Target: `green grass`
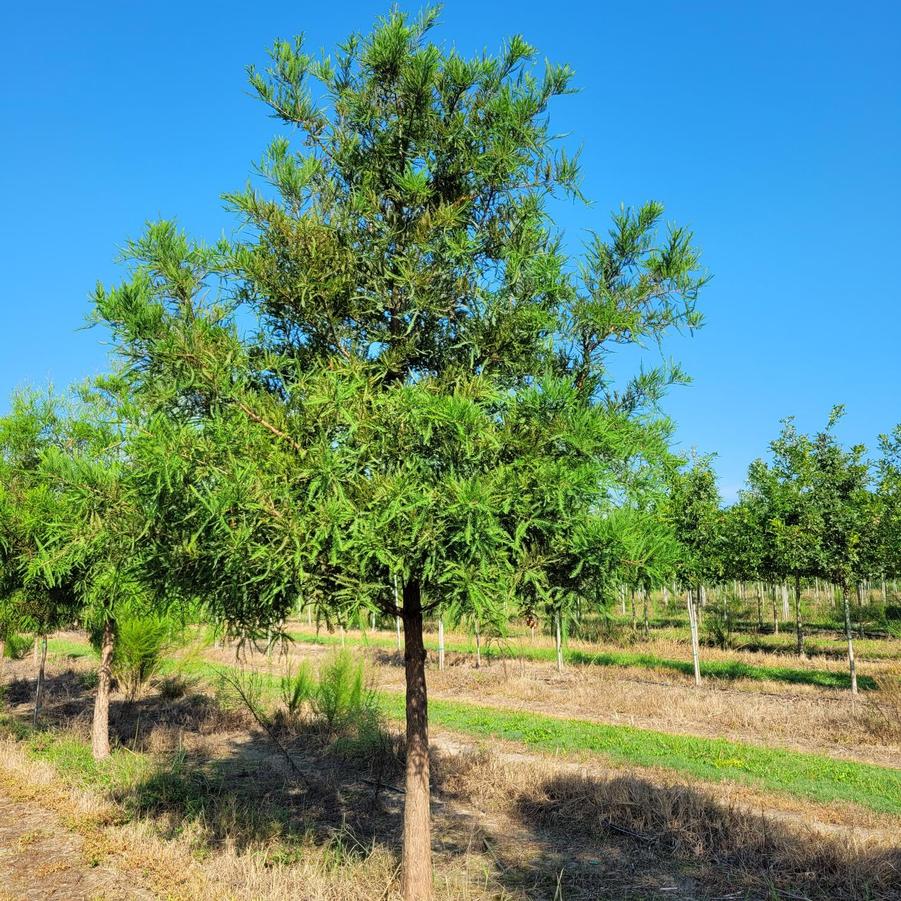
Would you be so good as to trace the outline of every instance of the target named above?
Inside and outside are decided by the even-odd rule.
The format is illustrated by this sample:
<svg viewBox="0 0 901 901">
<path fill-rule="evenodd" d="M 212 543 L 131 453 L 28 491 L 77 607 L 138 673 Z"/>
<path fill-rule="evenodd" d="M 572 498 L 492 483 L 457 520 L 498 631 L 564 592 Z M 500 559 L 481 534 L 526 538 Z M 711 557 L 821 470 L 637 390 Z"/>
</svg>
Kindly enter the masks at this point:
<svg viewBox="0 0 901 901">
<path fill-rule="evenodd" d="M 658 767 L 707 781 L 731 781 L 823 802 L 849 801 L 879 812 L 901 815 L 901 770 L 732 741 L 668 734 L 628 726 L 610 725 L 436 699 L 429 702 L 430 721 L 438 726 L 475 736 L 512 741 L 546 753 L 579 753 L 600 754 L 614 762 L 633 766 Z M 385 695 L 385 713 L 395 719 L 403 718 L 403 695 Z"/>
<path fill-rule="evenodd" d="M 725 680 L 747 679 L 754 681 L 773 681 L 835 689 L 850 689 L 850 677 L 849 673 L 818 669 L 804 669 L 782 666 L 748 664 L 740 661 L 707 661 L 701 660 L 701 673 L 704 677 Z M 693 661 L 667 658 L 645 652 L 617 651 L 592 652 L 576 649 L 564 649 L 564 660 L 571 664 L 673 671 L 693 676 Z M 555 659 L 554 648 L 527 646 L 511 647 L 503 656 L 552 663 Z M 396 649 L 395 640 L 364 634 L 364 638 L 345 637 L 346 644 Z M 341 637 L 327 634 L 315 636 L 294 631 L 291 636 L 295 641 L 326 646 L 340 645 Z M 470 642 L 446 642 L 446 651 L 475 654 L 475 645 Z M 858 675 L 858 687 L 863 690 L 876 689 L 875 680 L 865 675 Z M 483 656 L 490 658 L 498 655 L 497 646 L 483 648 Z"/>
<path fill-rule="evenodd" d="M 55 732 L 41 727 L 35 728 L 31 725 L 9 715 L 0 715 L 0 733 L 14 738 L 23 744 L 29 757 L 48 762 L 62 775 L 70 781 L 80 785 L 96 787 L 111 788 L 135 783 L 149 770 L 150 762 L 148 756 L 123 749 L 116 749 L 105 761 L 97 761 L 93 759 L 90 743 L 66 732 Z"/>
<path fill-rule="evenodd" d="M 48 641 L 48 654 L 55 656 L 66 657 L 71 659 L 90 658 L 94 658 L 98 657 L 97 653 L 89 643 L 58 638 L 50 638 Z"/>
<path fill-rule="evenodd" d="M 880 812 L 901 815 L 901 770 L 777 748 L 763 747 L 741 742 L 671 734 L 622 725 L 613 725 L 433 698 L 429 703 L 430 723 L 479 738 L 504 740 L 519 743 L 530 749 L 551 754 L 596 754 L 616 763 L 640 767 L 659 767 L 684 776 L 707 781 L 729 781 L 821 802 L 846 801 Z M 89 779 L 97 766 L 90 758 L 90 750 L 74 750 L 67 739 L 35 738 L 35 747 L 45 758 L 60 762 L 69 771 Z M 183 660 L 168 660 L 166 671 L 213 682 L 224 667 L 193 656 Z M 404 716 L 403 693 L 384 691 L 380 693 L 382 708 L 389 719 L 402 720 Z M 278 676 L 260 673 L 266 699 L 274 701 L 278 694 Z M 116 773 L 117 780 L 129 774 Z"/>
</svg>

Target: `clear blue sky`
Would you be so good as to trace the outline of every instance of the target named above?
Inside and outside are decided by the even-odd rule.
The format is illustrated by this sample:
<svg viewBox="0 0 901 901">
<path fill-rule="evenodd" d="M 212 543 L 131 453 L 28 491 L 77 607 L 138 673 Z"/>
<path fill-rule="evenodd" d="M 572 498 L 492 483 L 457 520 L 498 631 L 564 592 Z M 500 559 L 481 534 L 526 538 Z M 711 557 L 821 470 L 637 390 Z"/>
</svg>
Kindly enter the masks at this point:
<svg viewBox="0 0 901 901">
<path fill-rule="evenodd" d="M 764 453 L 781 417 L 794 413 L 804 428 L 819 427 L 836 401 L 849 406 L 842 435 L 869 443 L 901 418 L 901 294 L 898 271 L 901 252 L 901 2 L 881 2 L 691 2 L 492 3 L 450 0 L 437 36 L 467 52 L 497 47 L 502 38 L 519 30 L 551 59 L 573 64 L 582 93 L 559 102 L 553 123 L 584 146 L 585 187 L 594 207 L 560 209 L 560 222 L 574 243 L 586 227 L 604 227 L 609 209 L 655 197 L 666 204 L 668 217 L 693 227 L 715 278 L 704 299 L 708 325 L 692 340 L 675 340 L 667 348 L 694 376 L 694 385 L 671 394 L 665 409 L 676 419 L 681 447 L 717 452 L 722 490 L 731 497 L 752 458 Z M 312 46 L 331 48 L 351 30 L 365 30 L 389 5 L 378 3 L 119 2 L 53 2 L 9 6 L 0 38 L 0 76 L 3 299 L 0 308 L 0 409 L 15 385 L 54 382 L 58 387 L 103 369 L 106 355 L 98 330 L 79 331 L 94 282 L 116 280 L 115 251 L 151 217 L 175 217 L 197 236 L 213 239 L 233 227 L 218 196 L 241 185 L 278 126 L 247 93 L 243 66 L 263 62 L 272 39 L 305 31 Z"/>
</svg>

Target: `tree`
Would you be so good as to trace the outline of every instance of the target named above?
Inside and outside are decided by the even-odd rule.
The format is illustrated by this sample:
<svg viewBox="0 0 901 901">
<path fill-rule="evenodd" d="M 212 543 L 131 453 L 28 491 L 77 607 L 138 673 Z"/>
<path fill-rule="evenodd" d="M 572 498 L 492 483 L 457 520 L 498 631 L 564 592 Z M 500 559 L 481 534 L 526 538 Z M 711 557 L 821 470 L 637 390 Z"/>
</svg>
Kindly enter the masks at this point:
<svg viewBox="0 0 901 901">
<path fill-rule="evenodd" d="M 577 163 L 555 144 L 546 119 L 549 103 L 570 90 L 571 70 L 549 64 L 541 78 L 533 73 L 535 50 L 515 36 L 499 55 L 465 59 L 427 41 L 437 13 L 429 10 L 414 22 L 394 12 L 365 37 L 354 34 L 331 60 L 306 55 L 301 41 L 276 43 L 267 73 L 251 72 L 251 84 L 273 113 L 299 135 L 298 151 L 283 137 L 272 143 L 259 170 L 269 186 L 227 196 L 247 225 L 245 242 L 211 248 L 191 242 L 170 223 L 157 223 L 127 249 L 134 275 L 118 289 L 96 291 L 96 312 L 112 329 L 125 366 L 123 374 L 145 412 L 129 443 L 141 508 L 153 511 L 155 548 L 168 589 L 207 596 L 210 613 L 244 635 L 278 627 L 300 594 L 339 622 L 359 606 L 404 620 L 407 740 L 403 885 L 408 900 L 431 895 L 428 734 L 423 615 L 446 606 L 485 622 L 534 597 L 555 602 L 573 591 L 587 569 L 574 563 L 576 551 L 629 472 L 658 452 L 664 432 L 648 413 L 667 384 L 683 379 L 677 367 L 643 373 L 618 390 L 605 363 L 610 347 L 701 324 L 695 301 L 705 279 L 688 231 L 657 232 L 662 209 L 656 202 L 617 214 L 609 237 L 593 239 L 581 268 L 566 255 L 547 215 L 550 196 L 579 196 Z M 256 318 L 256 333 L 238 329 L 245 316 Z"/>
<path fill-rule="evenodd" d="M 696 685 L 701 682 L 699 654 L 698 612 L 703 584 L 719 580 L 722 570 L 721 544 L 722 538 L 722 514 L 719 494 L 710 456 L 694 458 L 688 467 L 672 473 L 666 517 L 681 548 L 679 564 L 677 570 L 680 580 L 688 589 L 688 609 Z"/>
<path fill-rule="evenodd" d="M 134 507 L 134 495 L 127 489 L 132 467 L 125 453 L 125 433 L 116 416 L 128 407 L 124 398 L 116 394 L 122 387 L 107 379 L 82 390 L 69 412 L 66 427 L 69 438 L 64 447 L 50 446 L 44 451 L 41 468 L 42 477 L 56 498 L 54 514 L 42 521 L 40 547 L 36 560 L 50 583 L 57 587 L 68 586 L 77 603 L 82 622 L 91 633 L 101 655 L 92 726 L 92 753 L 96 760 L 110 755 L 109 728 L 109 705 L 118 616 L 125 609 L 131 616 L 152 610 L 158 614 L 168 597 L 164 592 L 151 593 L 143 576 L 151 564 L 145 552 L 150 546 L 141 535 L 150 520 Z"/>
<path fill-rule="evenodd" d="M 42 702 L 48 633 L 77 617 L 77 604 L 71 577 L 59 579 L 48 569 L 44 555 L 46 525 L 58 516 L 60 495 L 46 477 L 44 463 L 49 452 L 71 448 L 73 441 L 61 402 L 51 394 L 23 391 L 13 396 L 11 412 L 0 420 L 0 588 L 5 633 L 14 626 L 34 633 L 39 644 L 38 663 L 33 721 L 37 724 Z"/>
<path fill-rule="evenodd" d="M 878 532 L 879 554 L 882 578 L 889 576 L 896 579 L 901 573 L 901 425 L 897 425 L 891 433 L 880 436 L 879 440 L 881 455 L 878 464 L 877 498 L 879 506 L 879 521 Z"/>
<path fill-rule="evenodd" d="M 805 442 L 799 440 L 793 419 L 784 420 L 782 433 L 771 445 L 773 460 L 770 468 L 761 460 L 753 462 L 748 472 L 749 498 L 757 508 L 765 546 L 768 550 L 770 572 L 782 582 L 791 577 L 794 584 L 796 651 L 801 656 L 804 650 L 801 599 L 801 579 L 815 574 L 817 546 L 817 512 L 812 502 L 812 462 Z"/>
<path fill-rule="evenodd" d="M 832 409 L 826 428 L 813 436 L 807 436 L 790 427 L 785 429 L 780 440 L 785 454 L 795 460 L 795 470 L 805 473 L 810 514 L 808 520 L 812 535 L 812 549 L 816 574 L 838 585 L 842 593 L 844 620 L 852 694 L 858 693 L 851 625 L 849 593 L 850 586 L 863 576 L 865 559 L 862 553 L 873 525 L 869 490 L 870 472 L 863 444 L 844 449 L 832 430 L 843 414 L 845 408 L 838 406 Z"/>
</svg>

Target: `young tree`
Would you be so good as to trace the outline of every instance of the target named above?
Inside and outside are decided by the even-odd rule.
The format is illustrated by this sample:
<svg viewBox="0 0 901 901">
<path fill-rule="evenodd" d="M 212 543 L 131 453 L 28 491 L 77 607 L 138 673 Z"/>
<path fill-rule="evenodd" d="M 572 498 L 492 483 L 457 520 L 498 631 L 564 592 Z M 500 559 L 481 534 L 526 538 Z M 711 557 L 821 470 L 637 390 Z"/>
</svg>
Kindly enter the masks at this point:
<svg viewBox="0 0 901 901">
<path fill-rule="evenodd" d="M 795 469 L 806 473 L 807 493 L 810 512 L 808 520 L 813 536 L 813 555 L 817 574 L 838 586 L 841 590 L 852 693 L 857 694 L 857 680 L 851 626 L 849 588 L 864 576 L 862 551 L 873 527 L 872 508 L 868 487 L 871 475 L 863 444 L 844 449 L 832 430 L 843 414 L 844 408 L 838 405 L 832 411 L 825 429 L 813 436 L 804 435 L 791 428 L 785 429 L 781 439 L 785 454 L 796 460 Z"/>
<path fill-rule="evenodd" d="M 169 223 L 157 224 L 129 248 L 134 277 L 117 290 L 97 289 L 96 311 L 114 332 L 130 384 L 146 412 L 130 443 L 142 505 L 153 513 L 163 577 L 180 591 L 206 594 L 211 613 L 245 635 L 278 626 L 300 594 L 338 622 L 359 606 L 403 619 L 407 733 L 403 885 L 408 900 L 431 895 L 428 732 L 423 615 L 447 606 L 488 622 L 515 604 L 530 569 L 534 596 L 554 600 L 573 591 L 581 575 L 574 559 L 623 474 L 658 452 L 664 431 L 646 414 L 667 383 L 682 379 L 678 370 L 646 372 L 618 391 L 604 362 L 611 346 L 701 323 L 694 304 L 704 279 L 689 234 L 680 228 L 659 236 L 660 204 L 618 213 L 609 238 L 594 238 L 581 270 L 565 254 L 547 216 L 548 197 L 578 194 L 578 167 L 554 142 L 546 120 L 550 101 L 570 91 L 570 69 L 549 65 L 541 78 L 532 73 L 535 51 L 517 36 L 498 55 L 464 59 L 427 41 L 437 14 L 430 10 L 414 22 L 394 12 L 365 37 L 351 36 L 333 60 L 308 57 L 300 41 L 276 43 L 268 73 L 251 72 L 251 83 L 265 103 L 300 137 L 297 151 L 285 137 L 274 141 L 260 168 L 270 187 L 228 196 L 248 225 L 248 243 L 210 248 L 191 243 Z M 239 330 L 233 312 L 237 304 L 260 325 L 251 336 Z"/>
<path fill-rule="evenodd" d="M 701 683 L 699 652 L 698 612 L 703 584 L 718 581 L 722 572 L 722 555 L 721 551 L 723 514 L 720 505 L 720 498 L 710 457 L 695 457 L 687 468 L 672 473 L 668 503 L 664 514 L 681 548 L 677 570 L 681 583 L 688 588 L 688 609 L 696 685 Z"/>
<path fill-rule="evenodd" d="M 98 645 L 100 657 L 92 727 L 92 749 L 95 760 L 109 756 L 109 706 L 116 635 L 116 623 L 120 610 L 127 609 L 131 615 L 152 611 L 159 614 L 167 595 L 149 592 L 144 575 L 152 565 L 145 552 L 149 546 L 142 534 L 152 521 L 136 508 L 128 483 L 132 470 L 125 452 L 123 424 L 114 417 L 128 407 L 122 397 L 116 397 L 116 384 L 110 380 L 80 391 L 66 421 L 67 440 L 64 447 L 51 446 L 44 453 L 41 468 L 42 477 L 56 498 L 55 514 L 42 523 L 38 564 L 49 581 L 56 586 L 68 585 L 77 601 L 80 617 Z"/>
<path fill-rule="evenodd" d="M 812 502 L 812 467 L 806 444 L 799 440 L 793 419 L 786 419 L 779 437 L 771 443 L 773 458 L 771 467 L 759 459 L 751 464 L 748 475 L 748 496 L 758 512 L 771 573 L 783 584 L 787 578 L 793 580 L 794 590 L 796 650 L 800 656 L 804 651 L 804 643 L 801 601 L 801 579 L 815 575 L 817 548 L 817 511 Z"/>
<path fill-rule="evenodd" d="M 890 434 L 882 435 L 879 440 L 881 456 L 878 462 L 877 501 L 879 507 L 878 530 L 878 555 L 882 577 L 896 579 L 901 575 L 901 425 L 897 425 Z"/>
<path fill-rule="evenodd" d="M 37 675 L 33 721 L 37 723 L 42 703 L 48 634 L 77 616 L 76 598 L 71 578 L 59 579 L 48 569 L 44 555 L 46 527 L 59 516 L 60 494 L 47 479 L 44 463 L 48 454 L 71 446 L 71 435 L 67 433 L 66 422 L 59 399 L 27 390 L 13 396 L 11 413 L 0 419 L 0 592 L 2 596 L 4 628 L 15 626 L 34 633 L 36 638 Z"/>
</svg>

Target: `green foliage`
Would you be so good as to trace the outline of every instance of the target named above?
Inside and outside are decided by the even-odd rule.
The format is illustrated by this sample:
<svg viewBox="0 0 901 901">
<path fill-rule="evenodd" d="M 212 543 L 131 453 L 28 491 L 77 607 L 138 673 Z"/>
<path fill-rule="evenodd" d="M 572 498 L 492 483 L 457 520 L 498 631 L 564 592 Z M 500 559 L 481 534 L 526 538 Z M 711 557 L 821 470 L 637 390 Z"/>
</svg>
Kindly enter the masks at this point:
<svg viewBox="0 0 901 901">
<path fill-rule="evenodd" d="M 349 652 L 344 651 L 337 654 L 321 668 L 313 702 L 314 711 L 329 733 L 336 735 L 355 729 L 368 729 L 378 710 L 375 692 L 366 684 L 363 661 L 356 661 Z"/>
<path fill-rule="evenodd" d="M 34 640 L 32 636 L 12 632 L 7 634 L 6 638 L 5 653 L 8 658 L 15 660 L 24 658 L 28 652 L 32 649 Z"/>
<path fill-rule="evenodd" d="M 280 693 L 282 702 L 290 718 L 295 718 L 300 715 L 305 705 L 312 702 L 316 695 L 317 684 L 311 666 L 308 661 L 302 661 L 296 670 L 290 670 L 280 678 Z"/>
<path fill-rule="evenodd" d="M 172 643 L 173 624 L 168 618 L 127 616 L 118 620 L 112 667 L 114 676 L 129 700 L 133 700 L 151 678 L 159 672 L 164 654 Z"/>
<path fill-rule="evenodd" d="M 676 366 L 649 371 L 618 385 L 606 361 L 612 349 L 700 325 L 696 298 L 706 279 L 688 231 L 663 227 L 659 202 L 617 212 L 608 234 L 593 237 L 583 259 L 569 259 L 547 213 L 552 197 L 579 196 L 577 162 L 549 129 L 551 102 L 570 91 L 571 70 L 551 64 L 537 71 L 538 53 L 517 36 L 498 53 L 467 59 L 428 40 L 437 15 L 430 11 L 417 20 L 393 12 L 365 36 L 353 35 L 332 58 L 316 59 L 297 40 L 276 42 L 267 71 L 251 70 L 251 86 L 299 140 L 277 137 L 258 168 L 265 184 L 227 197 L 247 226 L 239 242 L 209 247 L 192 241 L 169 222 L 155 223 L 126 249 L 133 276 L 119 288 L 96 290 L 96 316 L 111 328 L 123 366 L 121 379 L 138 508 L 147 514 L 158 583 L 188 599 L 203 591 L 210 615 L 242 635 L 262 635 L 280 627 L 301 595 L 330 623 L 351 622 L 360 609 L 396 615 L 394 581 L 449 614 L 498 625 L 515 611 L 571 610 L 610 574 L 595 520 L 625 494 L 641 491 L 668 462 L 669 425 L 654 413 L 664 387 L 684 379 Z M 260 329 L 237 328 L 238 309 Z"/>
</svg>

